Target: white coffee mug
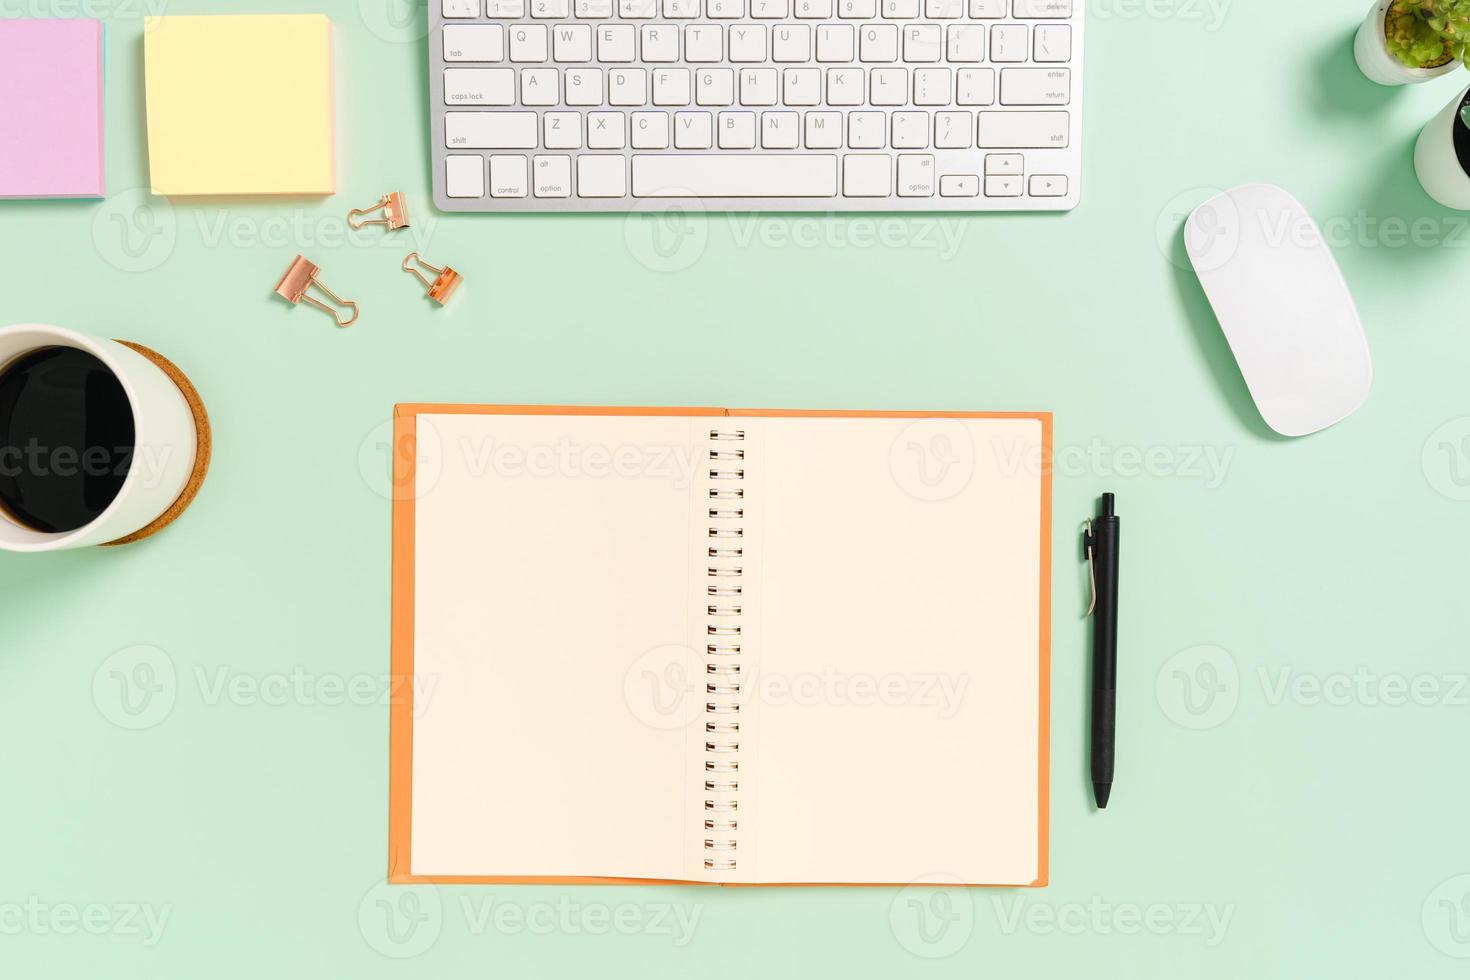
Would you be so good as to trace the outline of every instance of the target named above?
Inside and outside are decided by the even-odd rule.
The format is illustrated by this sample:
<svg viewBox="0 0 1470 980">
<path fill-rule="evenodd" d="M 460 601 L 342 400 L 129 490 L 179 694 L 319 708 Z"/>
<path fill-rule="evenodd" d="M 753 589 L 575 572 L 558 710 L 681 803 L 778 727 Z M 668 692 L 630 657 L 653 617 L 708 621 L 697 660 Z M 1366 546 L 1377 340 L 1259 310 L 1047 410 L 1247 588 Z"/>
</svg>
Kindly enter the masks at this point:
<svg viewBox="0 0 1470 980">
<path fill-rule="evenodd" d="M 162 369 L 144 356 L 116 341 L 97 339 L 68 329 L 40 324 L 20 324 L 0 328 L 0 373 L 17 358 L 42 348 L 67 347 L 83 350 L 99 359 L 119 381 L 128 399 L 133 415 L 135 438 L 129 469 L 115 498 L 92 522 L 74 530 L 50 534 L 19 524 L 0 509 L 0 551 L 42 552 L 101 545 L 127 537 L 156 521 L 182 496 L 193 472 L 199 443 L 194 416 L 181 390 Z"/>
</svg>

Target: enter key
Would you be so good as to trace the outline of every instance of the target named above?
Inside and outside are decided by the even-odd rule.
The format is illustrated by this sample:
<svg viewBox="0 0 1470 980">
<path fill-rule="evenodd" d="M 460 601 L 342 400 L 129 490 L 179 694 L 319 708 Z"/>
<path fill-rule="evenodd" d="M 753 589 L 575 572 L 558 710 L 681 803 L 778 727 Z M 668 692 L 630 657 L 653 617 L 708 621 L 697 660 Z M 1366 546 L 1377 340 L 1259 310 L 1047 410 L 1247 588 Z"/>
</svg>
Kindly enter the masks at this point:
<svg viewBox="0 0 1470 980">
<path fill-rule="evenodd" d="M 1056 106 L 1070 104 L 1070 68 L 1008 68 L 1001 72 L 1001 104 L 1019 106 Z"/>
</svg>

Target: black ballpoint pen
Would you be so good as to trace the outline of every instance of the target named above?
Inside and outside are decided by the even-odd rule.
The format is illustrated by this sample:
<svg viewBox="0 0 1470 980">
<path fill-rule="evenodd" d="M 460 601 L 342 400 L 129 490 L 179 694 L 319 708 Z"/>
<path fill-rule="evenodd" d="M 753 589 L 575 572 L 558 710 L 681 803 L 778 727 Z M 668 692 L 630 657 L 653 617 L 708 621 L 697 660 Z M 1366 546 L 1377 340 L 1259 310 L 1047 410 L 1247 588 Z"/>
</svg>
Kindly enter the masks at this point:
<svg viewBox="0 0 1470 980">
<path fill-rule="evenodd" d="M 1094 620 L 1092 716 L 1091 721 L 1091 775 L 1097 808 L 1107 808 L 1113 782 L 1116 714 L 1117 653 L 1117 615 L 1118 609 L 1120 520 L 1115 514 L 1115 494 L 1105 493 L 1102 498 L 1101 513 L 1095 520 L 1087 523 L 1084 538 L 1085 555 L 1089 563 L 1093 597 L 1090 613 Z"/>
</svg>

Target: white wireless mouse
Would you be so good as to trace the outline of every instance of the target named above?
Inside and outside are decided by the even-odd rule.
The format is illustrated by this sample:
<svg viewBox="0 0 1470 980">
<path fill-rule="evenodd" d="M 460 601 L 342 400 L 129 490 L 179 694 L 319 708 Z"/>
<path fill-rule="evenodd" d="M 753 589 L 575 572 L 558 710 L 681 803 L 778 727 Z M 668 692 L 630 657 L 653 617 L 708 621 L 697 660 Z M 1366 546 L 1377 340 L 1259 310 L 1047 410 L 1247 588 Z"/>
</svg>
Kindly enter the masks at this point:
<svg viewBox="0 0 1470 980">
<path fill-rule="evenodd" d="M 1257 183 L 1228 190 L 1195 209 L 1186 223 L 1184 244 L 1265 423 L 1281 435 L 1301 436 L 1322 430 L 1346 418 L 1366 401 L 1372 382 L 1372 359 L 1358 312 L 1335 259 L 1314 220 L 1299 201 L 1281 187 Z"/>
</svg>

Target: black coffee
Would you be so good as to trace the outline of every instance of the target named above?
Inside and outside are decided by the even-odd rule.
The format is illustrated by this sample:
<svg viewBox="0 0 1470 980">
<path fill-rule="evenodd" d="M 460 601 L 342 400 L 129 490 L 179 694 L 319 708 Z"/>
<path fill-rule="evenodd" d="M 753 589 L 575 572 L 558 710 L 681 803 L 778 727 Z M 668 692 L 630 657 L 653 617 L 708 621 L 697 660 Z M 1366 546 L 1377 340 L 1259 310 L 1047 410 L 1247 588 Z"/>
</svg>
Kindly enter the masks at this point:
<svg viewBox="0 0 1470 980">
<path fill-rule="evenodd" d="M 114 501 L 127 475 L 135 448 L 135 428 L 130 402 L 119 380 L 97 357 L 79 349 L 50 346 L 27 353 L 0 369 L 0 507 L 15 521 L 34 530 L 49 533 L 71 532 L 92 522 Z"/>
</svg>

